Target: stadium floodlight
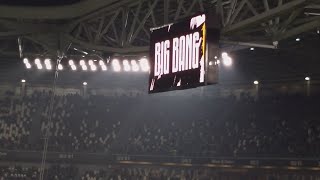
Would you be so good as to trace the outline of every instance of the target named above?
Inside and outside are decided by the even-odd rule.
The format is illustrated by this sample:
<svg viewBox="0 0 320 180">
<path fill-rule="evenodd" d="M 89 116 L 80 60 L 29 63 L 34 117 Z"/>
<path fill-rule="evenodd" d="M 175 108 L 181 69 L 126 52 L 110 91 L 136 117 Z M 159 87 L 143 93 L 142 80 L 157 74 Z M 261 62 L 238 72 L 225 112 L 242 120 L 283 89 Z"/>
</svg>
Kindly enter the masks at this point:
<svg viewBox="0 0 320 180">
<path fill-rule="evenodd" d="M 29 63 L 27 63 L 25 64 L 27 69 L 30 69 L 31 68 L 31 64 Z"/>
<path fill-rule="evenodd" d="M 24 79 L 22 79 L 21 82 L 24 83 L 27 81 Z"/>
<path fill-rule="evenodd" d="M 90 67 L 92 71 L 96 71 L 97 69 L 96 65 L 92 64 L 94 65 L 91 65 Z"/>
<path fill-rule="evenodd" d="M 85 65 L 85 61 L 84 60 L 80 60 L 80 64 L 81 66 Z"/>
<path fill-rule="evenodd" d="M 87 82 L 83 82 L 83 85 L 86 86 L 87 86 Z"/>
<path fill-rule="evenodd" d="M 209 66 L 212 66 L 213 65 L 213 61 L 210 61 L 209 64 Z"/>
<path fill-rule="evenodd" d="M 39 64 L 41 63 L 37 64 L 37 68 L 41 70 L 43 68 L 41 64 Z"/>
<path fill-rule="evenodd" d="M 26 58 L 24 58 L 23 61 L 26 65 L 27 64 L 29 63 L 29 60 Z"/>
<path fill-rule="evenodd" d="M 310 77 L 305 77 L 306 82 L 307 81 L 310 81 Z"/>
<path fill-rule="evenodd" d="M 296 41 L 299 42 L 301 40 L 298 36 L 298 38 L 296 38 Z"/>
<path fill-rule="evenodd" d="M 216 56 L 213 58 L 218 59 L 218 57 Z"/>
<path fill-rule="evenodd" d="M 232 64 L 232 58 L 227 54 L 229 53 L 224 52 L 220 55 L 222 56 L 222 61 L 225 66 L 231 66 Z"/>
<path fill-rule="evenodd" d="M 103 60 L 100 60 L 99 63 L 100 66 L 104 66 L 105 64 Z"/>
<path fill-rule="evenodd" d="M 228 53 L 224 52 L 222 52 L 221 57 L 224 58 L 229 57 Z"/>
<path fill-rule="evenodd" d="M 232 64 L 232 58 L 230 57 L 227 57 L 223 58 L 223 64 L 226 66 L 231 66 Z"/>
<path fill-rule="evenodd" d="M 70 66 L 73 66 L 74 65 L 74 61 L 70 59 L 68 63 L 69 63 Z"/>
<path fill-rule="evenodd" d="M 131 67 L 128 60 L 123 60 L 122 64 L 123 62 L 123 65 L 124 71 L 129 72 L 127 71 L 131 71 Z"/>
<path fill-rule="evenodd" d="M 147 59 L 145 58 L 141 58 L 140 61 L 140 66 L 142 70 L 142 71 L 146 72 L 149 71 L 150 67 Z"/>
<path fill-rule="evenodd" d="M 35 59 L 35 64 L 41 64 L 40 59 L 38 58 Z"/>
<path fill-rule="evenodd" d="M 58 70 L 63 70 L 63 68 L 62 64 L 58 64 Z"/>
<path fill-rule="evenodd" d="M 51 64 L 45 64 L 47 70 L 51 70 L 52 68 Z"/>
<path fill-rule="evenodd" d="M 136 72 L 139 71 L 139 65 L 138 65 L 136 60 L 131 60 L 131 62 L 132 70 Z"/>
<path fill-rule="evenodd" d="M 45 65 L 47 65 L 51 64 L 51 60 L 47 58 L 47 59 L 44 60 Z"/>
<path fill-rule="evenodd" d="M 254 83 L 254 85 L 258 85 L 259 83 L 260 82 L 256 80 L 252 83 Z"/>
<path fill-rule="evenodd" d="M 91 60 L 89 60 L 88 63 L 90 66 L 93 65 L 93 61 Z"/>
<path fill-rule="evenodd" d="M 256 49 L 253 47 L 251 47 L 250 50 L 253 51 Z"/>
<path fill-rule="evenodd" d="M 76 69 L 78 68 L 74 65 L 71 65 L 71 69 L 74 71 L 78 70 Z"/>
<path fill-rule="evenodd" d="M 118 59 L 113 59 L 112 62 L 112 66 L 115 72 L 117 72 L 121 71 L 121 68 L 120 63 Z"/>
<path fill-rule="evenodd" d="M 86 65 L 82 65 L 84 66 L 81 66 L 83 71 L 87 71 L 88 69 Z"/>
<path fill-rule="evenodd" d="M 107 67 L 104 65 L 101 66 L 102 71 L 107 71 Z"/>
</svg>

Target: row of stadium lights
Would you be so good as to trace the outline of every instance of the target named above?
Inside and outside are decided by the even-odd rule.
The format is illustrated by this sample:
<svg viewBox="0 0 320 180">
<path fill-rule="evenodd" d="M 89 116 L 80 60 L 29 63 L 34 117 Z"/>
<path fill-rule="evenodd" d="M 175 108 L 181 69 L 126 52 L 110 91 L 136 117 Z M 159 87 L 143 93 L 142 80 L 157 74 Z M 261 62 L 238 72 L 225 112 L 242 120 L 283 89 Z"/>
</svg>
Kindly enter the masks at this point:
<svg viewBox="0 0 320 180">
<path fill-rule="evenodd" d="M 260 81 L 256 80 L 252 83 L 255 85 L 259 85 L 259 82 Z M 305 77 L 305 81 L 309 82 L 311 79 L 310 77 Z M 87 82 L 83 82 L 83 85 L 86 86 L 89 84 Z M 21 80 L 22 83 L 26 83 L 26 80 L 24 79 Z"/>
<path fill-rule="evenodd" d="M 119 72 L 123 70 L 127 72 L 132 71 L 137 72 L 139 71 L 148 72 L 150 68 L 149 65 L 148 61 L 146 58 L 142 58 L 138 61 L 134 60 L 128 61 L 130 60 L 124 60 L 120 62 L 118 59 L 114 59 L 111 61 L 111 65 L 113 69 L 115 72 Z M 76 62 L 70 59 L 68 63 L 72 71 L 76 71 L 80 66 L 81 71 L 86 71 L 90 70 L 93 71 L 97 71 L 99 66 L 102 71 L 106 71 L 108 70 L 107 66 L 103 60 L 99 60 L 99 62 L 96 61 L 98 60 L 89 60 L 87 63 L 84 59 L 79 61 L 79 65 L 76 65 Z M 34 65 L 35 65 L 37 69 L 41 70 L 44 69 L 43 64 L 39 58 L 34 59 Z M 52 70 L 52 66 L 51 59 L 46 59 L 43 61 L 46 70 Z M 32 65 L 28 59 L 24 57 L 23 62 L 25 64 L 26 69 L 31 69 Z M 58 64 L 58 70 L 63 70 L 64 68 L 62 64 Z"/>
</svg>

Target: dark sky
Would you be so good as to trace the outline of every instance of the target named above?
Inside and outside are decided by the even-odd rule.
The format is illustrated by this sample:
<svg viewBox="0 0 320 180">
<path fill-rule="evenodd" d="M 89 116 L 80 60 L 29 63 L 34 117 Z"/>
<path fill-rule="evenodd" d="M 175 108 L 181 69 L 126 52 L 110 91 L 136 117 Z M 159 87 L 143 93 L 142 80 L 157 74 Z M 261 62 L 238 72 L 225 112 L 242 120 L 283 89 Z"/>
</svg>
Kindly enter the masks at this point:
<svg viewBox="0 0 320 180">
<path fill-rule="evenodd" d="M 30 6 L 52 6 L 63 5 L 72 4 L 83 0 L 0 0 L 0 4 L 3 5 L 13 5 Z"/>
</svg>

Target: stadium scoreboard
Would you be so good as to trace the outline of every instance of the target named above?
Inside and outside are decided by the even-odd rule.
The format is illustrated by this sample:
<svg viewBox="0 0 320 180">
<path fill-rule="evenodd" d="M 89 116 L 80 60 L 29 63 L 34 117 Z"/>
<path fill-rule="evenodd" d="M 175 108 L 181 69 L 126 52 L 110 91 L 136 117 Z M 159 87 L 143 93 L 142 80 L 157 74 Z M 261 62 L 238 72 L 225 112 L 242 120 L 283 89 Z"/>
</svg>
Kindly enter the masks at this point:
<svg viewBox="0 0 320 180">
<path fill-rule="evenodd" d="M 218 64 L 216 61 L 219 51 L 219 43 L 220 31 L 214 23 L 215 20 L 214 15 L 199 14 L 176 23 L 169 24 L 164 26 L 151 29 L 150 46 L 150 66 L 149 89 L 149 93 L 164 92 L 174 90 L 191 88 L 218 83 Z"/>
</svg>

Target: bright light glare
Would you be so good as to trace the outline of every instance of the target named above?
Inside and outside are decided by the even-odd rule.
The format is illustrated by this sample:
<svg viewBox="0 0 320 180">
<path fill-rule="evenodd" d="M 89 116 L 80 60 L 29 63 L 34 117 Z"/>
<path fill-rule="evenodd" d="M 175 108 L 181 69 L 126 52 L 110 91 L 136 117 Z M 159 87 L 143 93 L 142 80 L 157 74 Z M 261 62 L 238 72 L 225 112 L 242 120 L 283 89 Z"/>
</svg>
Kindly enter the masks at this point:
<svg viewBox="0 0 320 180">
<path fill-rule="evenodd" d="M 212 66 L 213 65 L 213 61 L 210 61 L 209 64 L 209 66 Z"/>
<path fill-rule="evenodd" d="M 149 67 L 150 69 L 149 64 L 149 63 L 147 59 L 145 58 L 141 58 L 140 61 L 140 66 L 142 70 L 142 71 L 146 72 L 149 71 Z"/>
<path fill-rule="evenodd" d="M 41 63 L 37 64 L 37 68 L 40 69 L 42 69 L 43 68 L 41 64 L 39 64 Z"/>
<path fill-rule="evenodd" d="M 83 71 L 87 71 L 87 69 L 88 69 L 86 65 L 83 65 L 82 68 Z"/>
<path fill-rule="evenodd" d="M 127 71 L 131 71 L 131 67 L 128 60 L 123 60 L 122 64 L 123 62 L 124 71 L 129 72 Z"/>
<path fill-rule="evenodd" d="M 104 61 L 102 60 L 100 60 L 99 63 L 100 67 L 101 66 L 105 65 Z"/>
<path fill-rule="evenodd" d="M 256 85 L 260 84 L 259 83 L 259 81 L 255 80 L 253 83 Z"/>
<path fill-rule="evenodd" d="M 58 70 L 63 70 L 63 68 L 62 64 L 58 64 Z"/>
<path fill-rule="evenodd" d="M 120 60 L 115 59 L 112 61 L 112 65 L 115 72 L 117 72 L 121 71 L 121 67 L 119 61 Z"/>
<path fill-rule="evenodd" d="M 310 81 L 310 77 L 305 77 L 306 82 L 307 81 Z"/>
<path fill-rule="evenodd" d="M 218 60 L 217 59 L 216 64 L 220 64 L 220 60 Z"/>
<path fill-rule="evenodd" d="M 86 86 L 87 84 L 87 82 L 83 82 L 83 85 Z"/>
<path fill-rule="evenodd" d="M 93 61 L 91 60 L 89 60 L 88 63 L 90 66 L 93 65 Z"/>
<path fill-rule="evenodd" d="M 296 40 L 298 43 L 301 39 L 300 38 L 296 38 Z"/>
<path fill-rule="evenodd" d="M 137 60 L 131 60 L 131 62 L 132 70 L 136 72 L 137 71 L 139 71 L 139 67 L 136 61 Z"/>
<path fill-rule="evenodd" d="M 69 60 L 69 65 L 72 66 L 74 65 L 74 61 L 73 60 Z"/>
<path fill-rule="evenodd" d="M 28 64 L 29 62 L 27 58 L 24 58 L 23 61 L 25 64 Z"/>
<path fill-rule="evenodd" d="M 97 68 L 94 64 L 90 66 L 90 67 L 92 71 L 96 71 L 97 69 Z"/>
<path fill-rule="evenodd" d="M 228 53 L 224 52 L 221 54 L 222 58 L 224 58 L 229 57 Z"/>
<path fill-rule="evenodd" d="M 24 83 L 27 81 L 24 79 L 22 79 L 21 82 Z"/>
<path fill-rule="evenodd" d="M 106 71 L 107 69 L 108 68 L 104 65 L 101 66 L 101 67 L 103 71 Z"/>
<path fill-rule="evenodd" d="M 51 60 L 49 59 L 45 59 L 44 63 L 46 64 L 44 65 L 48 65 L 51 64 Z"/>
<path fill-rule="evenodd" d="M 71 65 L 71 69 L 74 71 L 77 70 L 76 66 L 75 65 Z"/>
<path fill-rule="evenodd" d="M 232 64 L 232 60 L 229 56 L 224 58 L 223 59 L 223 64 L 226 66 L 231 66 Z"/>
<path fill-rule="evenodd" d="M 251 47 L 250 50 L 253 51 L 256 49 L 253 47 Z"/>
<path fill-rule="evenodd" d="M 53 67 L 49 64 L 47 64 L 45 65 L 47 70 L 51 70 L 52 68 Z"/>
<path fill-rule="evenodd" d="M 35 60 L 35 64 L 40 64 L 40 59 L 36 58 Z"/>
<path fill-rule="evenodd" d="M 27 63 L 26 64 L 26 68 L 29 69 L 31 68 L 31 64 Z"/>
<path fill-rule="evenodd" d="M 85 61 L 84 60 L 80 60 L 80 64 L 81 66 L 85 65 Z"/>
</svg>

